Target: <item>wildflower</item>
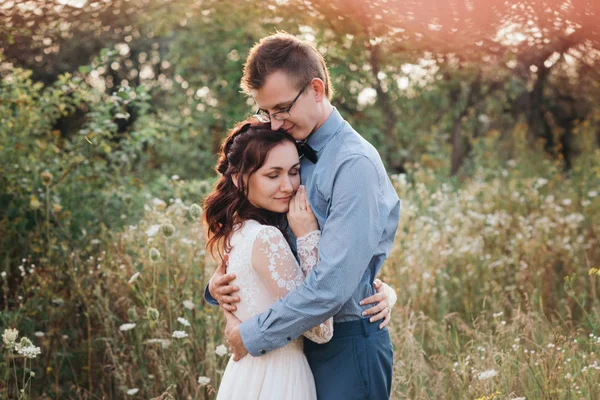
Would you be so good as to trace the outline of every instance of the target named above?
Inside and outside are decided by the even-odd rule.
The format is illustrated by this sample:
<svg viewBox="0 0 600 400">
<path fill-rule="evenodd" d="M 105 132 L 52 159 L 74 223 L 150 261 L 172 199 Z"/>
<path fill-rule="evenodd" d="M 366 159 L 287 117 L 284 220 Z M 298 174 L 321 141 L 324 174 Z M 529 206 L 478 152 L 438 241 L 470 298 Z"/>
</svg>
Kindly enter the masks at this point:
<svg viewBox="0 0 600 400">
<path fill-rule="evenodd" d="M 172 337 L 178 339 L 182 339 L 186 337 L 188 337 L 188 335 L 185 331 L 181 331 L 177 330 L 172 333 Z"/>
<path fill-rule="evenodd" d="M 548 180 L 543 178 L 538 178 L 534 185 L 536 188 L 540 188 L 544 186 L 548 183 Z"/>
<path fill-rule="evenodd" d="M 41 331 L 36 331 L 34 334 L 34 336 L 39 337 L 44 337 L 45 335 L 45 333 Z"/>
<path fill-rule="evenodd" d="M 156 321 L 158 320 L 160 316 L 160 312 L 155 308 L 151 307 L 148 307 L 147 310 L 146 314 L 148 319 L 151 321 Z"/>
<path fill-rule="evenodd" d="M 160 225 L 156 224 L 158 225 L 153 225 L 149 227 L 150 228 L 146 230 L 146 235 L 150 237 L 151 237 L 157 234 L 160 228 Z"/>
<path fill-rule="evenodd" d="M 2 271 L 0 274 L 0 275 L 2 278 L 6 278 L 7 274 L 5 271 Z"/>
<path fill-rule="evenodd" d="M 136 394 L 137 392 L 138 394 L 139 389 L 137 388 L 133 388 L 126 391 L 127 395 L 131 395 L 131 396 Z"/>
<path fill-rule="evenodd" d="M 171 178 L 171 180 L 176 181 L 180 179 L 181 178 L 177 175 L 172 175 Z"/>
<path fill-rule="evenodd" d="M 3 342 L 9 350 L 15 347 L 16 340 L 18 336 L 18 330 L 10 328 L 9 328 L 4 331 L 2 335 Z"/>
<path fill-rule="evenodd" d="M 194 303 L 190 300 L 184 300 L 182 303 L 185 308 L 189 310 L 193 310 L 195 307 Z"/>
<path fill-rule="evenodd" d="M 160 252 L 156 248 L 152 247 L 149 252 L 149 256 L 151 260 L 151 261 L 155 262 L 159 260 L 161 256 Z"/>
<path fill-rule="evenodd" d="M 152 201 L 152 203 L 156 208 L 160 209 L 164 209 L 166 206 L 167 205 L 166 202 L 160 199 L 156 198 L 155 197 Z"/>
<path fill-rule="evenodd" d="M 41 354 L 41 350 L 40 347 L 29 345 L 30 346 L 26 346 L 19 348 L 18 353 L 26 358 L 27 358 L 31 359 L 36 358 L 37 355 Z"/>
<path fill-rule="evenodd" d="M 498 375 L 498 373 L 496 370 L 492 369 L 491 370 L 487 370 L 482 372 L 478 374 L 477 379 L 480 380 L 484 380 L 492 378 Z"/>
<path fill-rule="evenodd" d="M 200 386 L 205 386 L 209 384 L 210 382 L 210 378 L 204 376 L 200 376 L 198 379 L 198 384 L 200 384 Z"/>
<path fill-rule="evenodd" d="M 593 275 L 600 276 L 600 269 L 596 268 L 591 268 L 588 272 L 588 273 L 591 277 Z"/>
<path fill-rule="evenodd" d="M 172 237 L 175 232 L 175 227 L 170 222 L 166 222 L 162 224 L 160 228 L 162 233 L 165 237 Z"/>
<path fill-rule="evenodd" d="M 217 346 L 215 350 L 215 352 L 220 358 L 228 353 L 228 350 L 226 346 L 222 344 L 218 346 Z"/>
<path fill-rule="evenodd" d="M 597 196 L 598 194 L 598 192 L 596 191 L 589 191 L 588 194 L 588 196 L 592 198 Z"/>
<path fill-rule="evenodd" d="M 182 317 L 180 317 L 176 320 L 179 322 L 183 325 L 186 326 L 191 326 L 191 325 L 188 320 Z"/>
<path fill-rule="evenodd" d="M 33 345 L 33 344 L 30 339 L 29 339 L 26 337 L 22 337 L 19 343 L 15 344 L 14 348 L 18 353 L 22 348 L 34 346 Z"/>
<path fill-rule="evenodd" d="M 44 186 L 50 186 L 50 183 L 51 185 L 53 179 L 53 175 L 48 171 L 45 171 L 41 173 L 41 179 Z"/>
<path fill-rule="evenodd" d="M 137 279 L 140 275 L 140 272 L 137 272 L 133 275 L 132 275 L 128 282 L 130 284 L 131 284 L 137 280 Z"/>
<path fill-rule="evenodd" d="M 120 331 L 128 331 L 132 329 L 136 326 L 136 323 L 127 323 L 123 324 L 119 327 Z"/>
<path fill-rule="evenodd" d="M 34 210 L 38 210 L 41 206 L 41 204 L 39 200 L 35 197 L 31 197 L 29 205 Z"/>
<path fill-rule="evenodd" d="M 202 209 L 199 205 L 194 203 L 190 206 L 189 211 L 191 217 L 196 219 L 201 217 L 202 215 L 203 210 Z"/>
</svg>

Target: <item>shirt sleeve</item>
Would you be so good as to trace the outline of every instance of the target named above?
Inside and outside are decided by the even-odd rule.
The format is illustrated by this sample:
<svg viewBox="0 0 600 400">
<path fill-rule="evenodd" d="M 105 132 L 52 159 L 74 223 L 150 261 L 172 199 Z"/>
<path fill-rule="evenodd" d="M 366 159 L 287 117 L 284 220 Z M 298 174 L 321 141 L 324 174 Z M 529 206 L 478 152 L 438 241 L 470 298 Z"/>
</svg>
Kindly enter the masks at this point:
<svg viewBox="0 0 600 400">
<path fill-rule="evenodd" d="M 276 227 L 268 226 L 262 229 L 258 233 L 252 249 L 252 265 L 273 298 L 280 300 L 303 283 L 305 276 L 303 271 L 309 271 L 317 263 L 314 259 L 317 251 L 318 239 L 320 235 L 318 231 L 310 233 L 298 242 L 298 249 L 311 256 L 304 257 L 304 266 L 299 266 L 289 246 L 282 233 Z M 308 338 L 317 343 L 326 343 L 333 337 L 333 318 L 329 318 L 326 322 L 322 322 L 303 333 Z M 288 336 L 285 340 L 289 341 L 297 337 Z"/>
<path fill-rule="evenodd" d="M 217 300 L 213 298 L 209 291 L 209 287 L 210 281 L 208 282 L 205 288 L 204 295 L 204 300 L 208 303 L 215 306 L 219 306 L 219 304 Z"/>
<path fill-rule="evenodd" d="M 245 346 L 251 355 L 257 356 L 281 347 L 287 343 L 286 338 L 290 336 L 296 336 L 336 314 L 351 297 L 368 267 L 380 241 L 385 225 L 380 208 L 382 181 L 373 162 L 364 155 L 354 155 L 345 160 L 335 173 L 329 203 L 329 214 L 322 230 L 319 245 L 319 263 L 308 275 L 306 280 L 285 298 L 277 302 L 268 310 L 240 324 L 240 333 Z M 360 189 L 356 184 L 360 181 Z"/>
</svg>

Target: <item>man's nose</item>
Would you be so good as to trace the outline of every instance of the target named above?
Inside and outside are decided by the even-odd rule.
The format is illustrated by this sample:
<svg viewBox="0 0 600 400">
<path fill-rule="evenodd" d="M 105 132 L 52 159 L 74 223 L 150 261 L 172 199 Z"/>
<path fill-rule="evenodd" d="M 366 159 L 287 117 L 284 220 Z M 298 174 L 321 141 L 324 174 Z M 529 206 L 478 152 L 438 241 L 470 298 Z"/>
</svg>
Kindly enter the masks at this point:
<svg viewBox="0 0 600 400">
<path fill-rule="evenodd" d="M 273 118 L 271 118 L 271 129 L 273 130 L 277 130 L 283 126 L 285 122 L 286 121 L 280 121 Z"/>
</svg>

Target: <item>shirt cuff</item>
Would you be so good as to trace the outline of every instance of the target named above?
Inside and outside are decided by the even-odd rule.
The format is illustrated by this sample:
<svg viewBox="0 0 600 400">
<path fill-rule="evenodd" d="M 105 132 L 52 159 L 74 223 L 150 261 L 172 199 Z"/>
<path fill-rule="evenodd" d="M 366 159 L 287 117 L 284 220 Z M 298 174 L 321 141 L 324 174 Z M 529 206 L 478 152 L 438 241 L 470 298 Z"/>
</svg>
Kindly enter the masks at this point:
<svg viewBox="0 0 600 400">
<path fill-rule="evenodd" d="M 258 315 L 252 318 L 243 322 L 239 327 L 239 331 L 244 345 L 250 354 L 255 357 L 259 357 L 271 350 L 271 345 L 263 337 L 258 324 Z"/>
<path fill-rule="evenodd" d="M 216 299 L 213 298 L 209 291 L 209 288 L 210 280 L 209 283 L 206 285 L 204 293 L 204 297 L 205 301 L 212 305 L 217 306 L 219 306 L 219 304 Z"/>
</svg>

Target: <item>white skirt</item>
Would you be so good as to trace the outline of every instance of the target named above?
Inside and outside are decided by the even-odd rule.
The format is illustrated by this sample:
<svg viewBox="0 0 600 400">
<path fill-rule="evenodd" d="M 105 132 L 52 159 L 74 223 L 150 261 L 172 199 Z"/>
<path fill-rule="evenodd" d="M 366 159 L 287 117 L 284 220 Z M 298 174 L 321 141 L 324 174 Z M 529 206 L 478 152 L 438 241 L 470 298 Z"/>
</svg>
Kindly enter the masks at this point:
<svg viewBox="0 0 600 400">
<path fill-rule="evenodd" d="M 270 352 L 260 357 L 254 357 L 248 354 L 238 362 L 233 362 L 233 355 L 230 359 L 224 372 L 216 400 L 317 400 L 316 390 L 313 376 L 306 358 L 303 352 L 301 342 L 295 341 L 282 348 Z"/>
</svg>

